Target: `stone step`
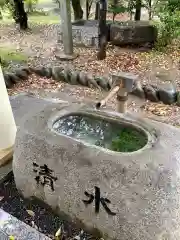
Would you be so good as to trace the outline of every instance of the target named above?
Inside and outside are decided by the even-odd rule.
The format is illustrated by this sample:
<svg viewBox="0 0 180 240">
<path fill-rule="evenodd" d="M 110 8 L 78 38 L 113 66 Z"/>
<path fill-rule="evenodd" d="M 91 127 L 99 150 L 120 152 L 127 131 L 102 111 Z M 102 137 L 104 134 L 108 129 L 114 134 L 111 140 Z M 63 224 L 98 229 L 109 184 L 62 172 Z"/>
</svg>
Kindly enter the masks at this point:
<svg viewBox="0 0 180 240">
<path fill-rule="evenodd" d="M 50 238 L 39 232 L 35 229 L 31 227 L 23 222 L 14 217 L 8 213 L 1 209 L 0 210 L 0 240 L 7 240 L 11 239 L 10 236 L 13 236 L 15 240 L 50 240 Z"/>
</svg>

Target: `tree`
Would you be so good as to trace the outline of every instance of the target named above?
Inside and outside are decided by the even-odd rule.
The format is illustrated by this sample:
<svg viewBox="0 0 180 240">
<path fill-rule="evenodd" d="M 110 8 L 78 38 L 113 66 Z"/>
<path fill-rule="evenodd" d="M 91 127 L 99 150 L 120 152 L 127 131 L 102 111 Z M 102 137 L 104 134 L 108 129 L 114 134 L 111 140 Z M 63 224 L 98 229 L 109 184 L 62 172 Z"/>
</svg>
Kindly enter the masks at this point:
<svg viewBox="0 0 180 240">
<path fill-rule="evenodd" d="M 94 0 L 86 0 L 86 18 L 88 21 L 90 13 L 93 1 Z"/>
<path fill-rule="evenodd" d="M 79 20 L 83 19 L 83 11 L 81 5 L 80 0 L 70 0 L 72 1 L 72 5 L 74 13 L 74 20 Z"/>
<path fill-rule="evenodd" d="M 124 6 L 122 1 L 118 0 L 111 0 L 109 4 L 109 6 L 108 11 L 111 12 L 112 12 L 113 16 L 113 23 L 115 20 L 115 18 L 117 14 L 123 13 L 127 11 L 127 7 Z"/>
<path fill-rule="evenodd" d="M 159 2 L 156 8 L 156 12 L 160 19 L 159 28 L 159 35 L 157 45 L 156 45 L 159 51 L 160 48 L 160 50 L 167 46 L 167 45 L 171 44 L 172 40 L 180 36 L 180 32 L 179 28 L 180 24 L 180 7 L 179 0 L 159 0 Z"/>
<path fill-rule="evenodd" d="M 96 3 L 95 14 L 95 20 L 98 20 L 99 18 L 100 8 L 98 0 Z"/>
<path fill-rule="evenodd" d="M 22 0 L 14 0 L 13 13 L 13 17 L 16 23 L 19 24 L 21 30 L 25 30 L 28 29 L 28 21 L 27 14 L 24 8 L 24 1 Z"/>
<path fill-rule="evenodd" d="M 136 0 L 135 10 L 136 8 L 134 20 L 137 21 L 139 21 L 141 18 L 141 14 L 142 0 Z"/>
<path fill-rule="evenodd" d="M 152 18 L 152 0 L 146 0 L 147 2 L 147 7 L 149 16 L 149 20 L 153 19 Z"/>
</svg>

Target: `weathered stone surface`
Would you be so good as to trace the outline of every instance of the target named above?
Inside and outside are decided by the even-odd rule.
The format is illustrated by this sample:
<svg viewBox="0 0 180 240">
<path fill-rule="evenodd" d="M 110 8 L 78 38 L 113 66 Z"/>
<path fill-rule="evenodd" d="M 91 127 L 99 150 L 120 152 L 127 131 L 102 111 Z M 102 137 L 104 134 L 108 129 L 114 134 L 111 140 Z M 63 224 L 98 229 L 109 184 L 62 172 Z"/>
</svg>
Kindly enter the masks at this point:
<svg viewBox="0 0 180 240">
<path fill-rule="evenodd" d="M 115 153 L 98 147 L 90 146 L 81 142 L 65 136 L 59 135 L 51 129 L 51 125 L 56 118 L 77 111 L 88 111 L 85 105 L 83 109 L 78 105 L 72 105 L 67 108 L 63 108 L 58 104 L 53 104 L 38 112 L 33 112 L 21 121 L 21 125 L 18 129 L 15 147 L 15 152 L 13 162 L 13 168 L 15 180 L 17 187 L 25 197 L 35 196 L 41 199 L 58 211 L 64 212 L 71 216 L 74 220 L 79 219 L 89 227 L 97 228 L 109 237 L 107 239 L 130 240 L 146 240 L 165 239 L 172 240 L 180 238 L 180 220 L 179 216 L 180 210 L 180 181 L 179 170 L 180 152 L 179 148 L 180 130 L 168 125 L 146 119 L 142 119 L 136 118 L 130 115 L 123 116 L 115 113 L 101 112 L 102 118 L 123 118 L 125 122 L 133 122 L 140 125 L 153 135 L 155 133 L 159 140 L 148 147 L 132 154 L 127 154 Z M 42 165 L 47 164 L 48 167 L 53 170 L 53 176 L 58 178 L 54 183 L 54 191 L 52 191 L 49 185 L 37 185 L 35 180 L 36 174 L 33 170 L 33 162 Z M 95 214 L 94 203 L 86 207 L 82 200 L 86 200 L 90 199 L 83 193 L 86 191 L 90 194 L 94 194 L 94 186 L 100 187 L 101 193 L 100 197 L 108 198 L 112 203 L 106 203 L 110 210 L 116 213 L 115 217 L 107 214 L 101 203 L 99 214 Z"/>
<path fill-rule="evenodd" d="M 140 98 L 145 98 L 145 94 L 140 82 L 141 81 L 137 81 L 133 91 L 132 90 L 132 94 Z"/>
<path fill-rule="evenodd" d="M 137 22 L 133 21 L 128 21 L 126 22 L 122 22 L 118 24 L 111 24 L 110 27 L 110 42 L 115 45 L 134 44 L 150 43 L 154 43 L 156 41 L 157 37 L 157 28 L 149 24 L 149 22 L 141 21 Z"/>
<path fill-rule="evenodd" d="M 71 84 L 71 77 L 72 73 L 71 69 L 70 69 L 66 67 L 66 69 L 65 67 L 63 71 L 64 77 L 64 81 Z"/>
<path fill-rule="evenodd" d="M 21 80 L 16 74 L 10 73 L 8 74 L 11 80 L 11 82 L 15 84 L 21 81 Z"/>
<path fill-rule="evenodd" d="M 50 78 L 52 77 L 52 68 L 50 67 L 46 67 L 45 73 L 45 77 Z"/>
<path fill-rule="evenodd" d="M 11 88 L 13 86 L 13 82 L 11 80 L 10 74 L 8 73 L 4 73 L 4 77 L 5 83 L 7 88 Z"/>
<path fill-rule="evenodd" d="M 108 91 L 110 90 L 110 86 L 108 82 L 108 79 L 107 79 L 103 77 L 95 77 L 95 80 L 97 83 L 103 90 Z"/>
<path fill-rule="evenodd" d="M 29 76 L 32 72 L 30 67 L 22 67 L 21 70 L 25 71 Z"/>
<path fill-rule="evenodd" d="M 82 70 L 79 74 L 79 79 L 78 83 L 79 83 L 84 86 L 88 86 L 88 84 L 87 73 L 83 71 Z"/>
<path fill-rule="evenodd" d="M 177 92 L 177 105 L 180 106 L 180 92 Z"/>
<path fill-rule="evenodd" d="M 37 68 L 31 68 L 31 71 L 40 76 L 44 77 L 45 75 L 45 67 L 39 67 Z"/>
<path fill-rule="evenodd" d="M 158 93 L 160 102 L 161 101 L 165 104 L 171 104 L 175 103 L 177 98 L 176 89 L 175 85 L 172 83 L 163 83 L 165 84 L 158 85 L 158 90 L 159 88 Z"/>
<path fill-rule="evenodd" d="M 80 75 L 79 71 L 73 71 L 71 74 L 71 81 L 70 79 L 71 84 L 75 85 L 78 84 L 79 78 L 79 73 Z"/>
<path fill-rule="evenodd" d="M 143 87 L 144 93 L 145 93 L 145 97 L 146 99 L 151 101 L 154 102 L 158 102 L 159 100 L 157 92 L 157 88 L 156 90 L 153 86 L 147 85 Z"/>
<path fill-rule="evenodd" d="M 64 78 L 63 68 L 58 66 L 54 66 L 52 69 L 52 78 L 55 80 L 60 81 L 64 81 L 65 76 Z"/>
<path fill-rule="evenodd" d="M 20 79 L 24 80 L 27 80 L 28 79 L 28 75 L 26 71 L 19 69 L 15 71 L 16 77 L 17 75 Z"/>
<path fill-rule="evenodd" d="M 81 21 L 77 21 L 73 23 L 72 24 L 72 32 L 73 42 L 75 46 L 93 47 L 97 47 L 98 41 L 97 42 L 98 34 L 98 21 L 96 20 L 85 20 Z M 59 26 L 59 29 L 58 34 L 61 42 L 62 37 L 62 33 L 61 26 Z"/>
<path fill-rule="evenodd" d="M 87 73 L 86 78 L 87 76 L 87 83 L 88 87 L 92 88 L 96 88 L 101 89 L 100 87 L 95 80 L 93 75 L 91 73 Z"/>
<path fill-rule="evenodd" d="M 44 77 L 51 78 L 52 76 L 52 68 L 48 67 L 43 67 L 41 68 L 33 68 L 32 71 L 38 75 Z"/>
</svg>

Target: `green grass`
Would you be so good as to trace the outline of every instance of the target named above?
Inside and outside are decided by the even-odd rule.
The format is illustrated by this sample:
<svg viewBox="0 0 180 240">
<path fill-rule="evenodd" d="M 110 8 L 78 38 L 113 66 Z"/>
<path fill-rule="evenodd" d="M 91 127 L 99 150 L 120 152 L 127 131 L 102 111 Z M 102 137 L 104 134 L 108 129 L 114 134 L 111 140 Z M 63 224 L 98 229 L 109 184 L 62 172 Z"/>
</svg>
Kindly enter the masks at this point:
<svg viewBox="0 0 180 240">
<path fill-rule="evenodd" d="M 1 63 L 3 67 L 8 67 L 8 64 L 11 62 L 15 62 L 20 63 L 25 62 L 27 61 L 27 57 L 24 54 L 20 53 L 13 49 L 8 48 L 4 48 L 0 47 L 0 51 Z"/>
<path fill-rule="evenodd" d="M 52 0 L 38 0 L 38 4 L 43 3 L 52 3 Z"/>
<path fill-rule="evenodd" d="M 39 11 L 37 12 L 38 11 L 34 12 L 29 15 L 28 16 L 28 22 L 30 23 L 47 24 L 53 24 L 60 23 L 60 16 L 55 15 L 51 14 L 47 14 L 44 12 Z M 3 18 L 0 22 L 2 24 L 4 24 L 13 23 L 14 21 L 10 15 L 9 11 L 7 10 L 9 9 L 7 9 L 2 12 Z M 44 1 L 49 1 L 47 0 L 46 0 Z"/>
<path fill-rule="evenodd" d="M 53 15 L 45 15 L 39 14 L 41 15 L 34 14 L 36 15 L 31 14 L 33 15 L 29 15 L 28 18 L 28 22 L 31 23 L 46 24 L 53 24 L 60 23 L 60 17 Z M 5 19 L 1 20 L 1 25 L 2 23 L 5 24 L 12 23 L 15 21 L 11 18 L 3 18 Z"/>
<path fill-rule="evenodd" d="M 55 15 L 39 15 L 35 14 L 34 16 L 33 14 L 28 17 L 29 22 L 44 24 L 53 24 L 60 23 L 60 17 Z"/>
</svg>

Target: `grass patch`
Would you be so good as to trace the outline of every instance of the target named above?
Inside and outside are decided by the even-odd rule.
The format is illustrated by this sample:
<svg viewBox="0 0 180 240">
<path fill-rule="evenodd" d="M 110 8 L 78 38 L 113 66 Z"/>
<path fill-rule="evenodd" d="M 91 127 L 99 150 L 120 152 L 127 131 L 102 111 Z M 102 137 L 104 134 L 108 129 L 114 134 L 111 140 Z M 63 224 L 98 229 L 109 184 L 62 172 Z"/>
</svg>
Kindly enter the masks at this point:
<svg viewBox="0 0 180 240">
<path fill-rule="evenodd" d="M 22 63 L 27 61 L 27 57 L 24 54 L 20 53 L 13 49 L 5 48 L 0 47 L 0 51 L 1 63 L 3 67 L 8 67 L 9 63 L 12 62 Z"/>
<path fill-rule="evenodd" d="M 60 16 L 52 14 L 49 14 L 43 11 L 34 11 L 34 12 L 28 15 L 28 22 L 30 23 L 47 24 L 55 24 L 60 23 Z M 1 21 L 1 24 L 5 24 L 14 23 L 14 21 L 10 14 L 8 10 L 6 10 L 2 12 L 3 18 Z"/>
<path fill-rule="evenodd" d="M 28 18 L 29 22 L 43 24 L 53 24 L 60 23 L 60 17 L 55 15 L 41 15 L 43 14 L 38 15 L 36 11 L 36 14 L 32 14 L 28 16 Z"/>
</svg>

